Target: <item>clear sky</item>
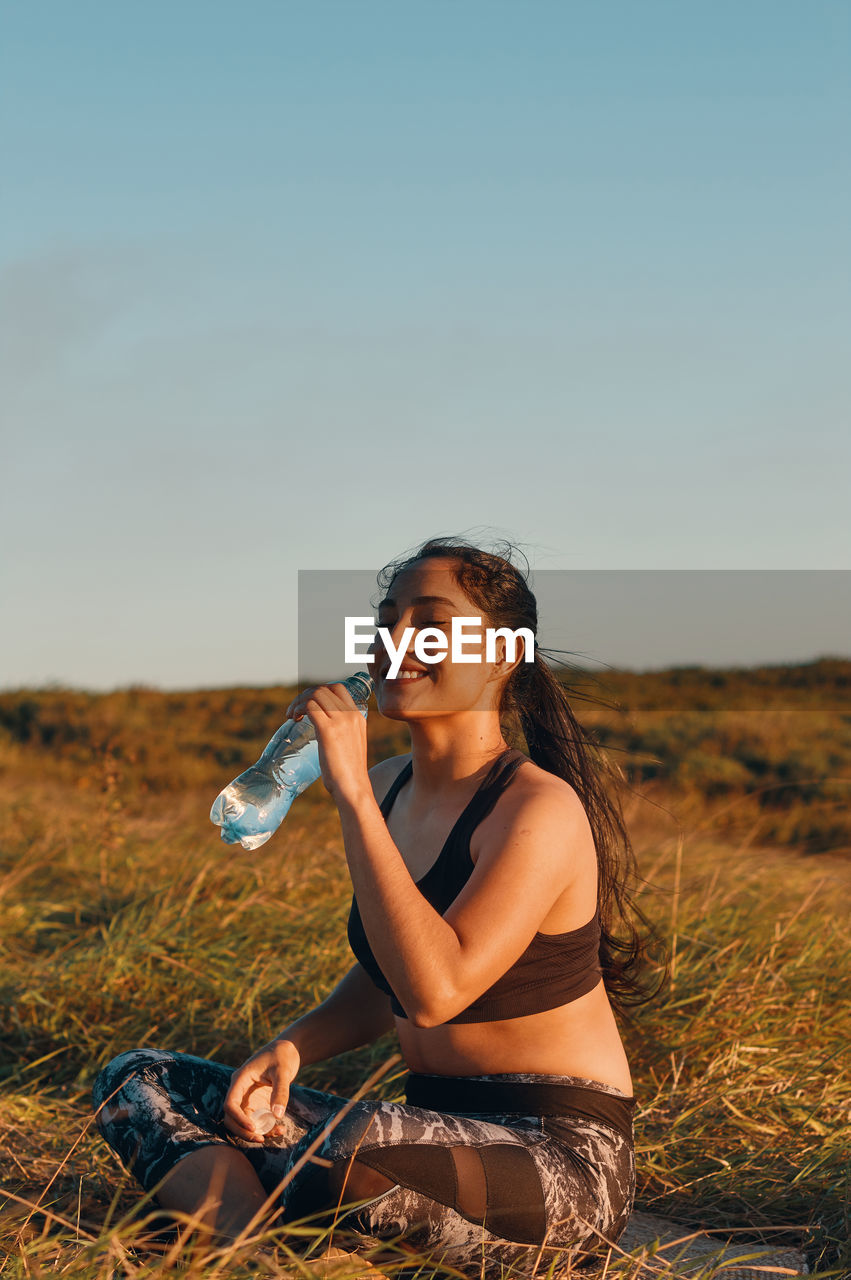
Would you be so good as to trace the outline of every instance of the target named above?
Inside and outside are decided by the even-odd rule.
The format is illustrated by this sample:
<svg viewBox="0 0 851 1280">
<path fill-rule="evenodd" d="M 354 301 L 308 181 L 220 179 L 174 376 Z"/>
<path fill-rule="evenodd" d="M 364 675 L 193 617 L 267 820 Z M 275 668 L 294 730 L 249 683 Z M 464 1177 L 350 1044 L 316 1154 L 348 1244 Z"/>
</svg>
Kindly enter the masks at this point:
<svg viewBox="0 0 851 1280">
<path fill-rule="evenodd" d="M 63 681 L 99 689 L 138 681 L 170 687 L 282 681 L 296 673 L 298 569 L 373 569 L 431 534 L 486 528 L 517 538 L 539 570 L 849 569 L 851 258 L 851 6 L 838 0 L 170 0 L 117 4 L 112 0 L 0 1 L 0 337 L 2 341 L 2 686 Z M 777 658 L 777 624 L 769 621 L 763 650 Z M 751 635 L 743 661 L 759 660 L 760 640 Z M 697 656 L 684 635 L 680 661 Z"/>
</svg>

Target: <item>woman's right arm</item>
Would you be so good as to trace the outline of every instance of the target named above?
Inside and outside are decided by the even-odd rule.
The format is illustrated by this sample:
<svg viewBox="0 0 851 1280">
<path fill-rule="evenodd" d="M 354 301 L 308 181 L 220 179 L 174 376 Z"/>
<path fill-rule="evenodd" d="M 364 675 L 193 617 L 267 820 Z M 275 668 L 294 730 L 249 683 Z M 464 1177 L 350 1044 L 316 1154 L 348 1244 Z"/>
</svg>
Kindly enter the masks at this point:
<svg viewBox="0 0 851 1280">
<path fill-rule="evenodd" d="M 286 1107 L 290 1086 L 300 1068 L 375 1041 L 394 1027 L 389 995 L 377 988 L 360 964 L 356 963 L 321 1004 L 289 1025 L 268 1044 L 264 1046 L 235 1071 L 224 1104 L 224 1116 L 228 1129 L 247 1140 L 256 1140 L 257 1135 L 250 1120 L 249 1096 L 257 1087 L 270 1086 L 269 1108 L 282 1118 Z"/>
</svg>

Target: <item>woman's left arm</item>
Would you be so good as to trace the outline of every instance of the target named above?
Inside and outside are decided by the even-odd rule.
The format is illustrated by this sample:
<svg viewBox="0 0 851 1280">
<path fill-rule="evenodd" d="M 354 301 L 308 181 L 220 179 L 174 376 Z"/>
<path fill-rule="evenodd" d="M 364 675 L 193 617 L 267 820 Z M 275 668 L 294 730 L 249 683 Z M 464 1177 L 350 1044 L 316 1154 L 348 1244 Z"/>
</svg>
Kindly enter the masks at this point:
<svg viewBox="0 0 851 1280">
<path fill-rule="evenodd" d="M 538 776 L 530 783 L 517 775 L 490 819 L 471 878 L 442 917 L 421 894 L 388 830 L 372 790 L 366 766 L 366 725 L 343 685 L 323 686 L 290 705 L 307 713 L 316 728 L 325 785 L 337 802 L 348 864 L 363 926 L 374 956 L 413 1024 L 423 1027 L 436 1026 L 452 1018 L 490 987 L 524 952 L 556 899 L 570 886 L 577 873 L 577 850 L 586 845 L 591 832 L 578 796 L 562 779 Z"/>
</svg>

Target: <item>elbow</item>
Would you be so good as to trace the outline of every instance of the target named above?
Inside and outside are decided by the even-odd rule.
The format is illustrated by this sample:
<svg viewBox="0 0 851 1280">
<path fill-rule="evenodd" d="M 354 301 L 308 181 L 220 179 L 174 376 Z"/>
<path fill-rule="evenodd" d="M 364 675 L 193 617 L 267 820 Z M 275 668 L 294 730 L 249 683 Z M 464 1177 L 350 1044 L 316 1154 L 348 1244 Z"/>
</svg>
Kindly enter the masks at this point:
<svg viewBox="0 0 851 1280">
<path fill-rule="evenodd" d="M 432 992 L 420 999 L 414 999 L 406 1009 L 410 1022 L 417 1028 L 429 1029 L 442 1025 L 451 1019 L 464 1007 L 454 992 Z"/>
<path fill-rule="evenodd" d="M 419 1007 L 409 1013 L 409 1019 L 412 1025 L 420 1029 L 428 1029 L 441 1025 L 446 1019 L 431 1008 Z"/>
</svg>

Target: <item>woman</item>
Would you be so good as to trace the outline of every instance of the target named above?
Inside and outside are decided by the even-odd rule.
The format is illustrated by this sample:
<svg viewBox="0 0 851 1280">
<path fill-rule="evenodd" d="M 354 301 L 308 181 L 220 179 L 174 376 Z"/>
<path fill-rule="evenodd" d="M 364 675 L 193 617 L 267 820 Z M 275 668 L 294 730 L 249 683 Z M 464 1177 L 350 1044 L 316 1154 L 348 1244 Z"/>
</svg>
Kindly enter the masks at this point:
<svg viewBox="0 0 851 1280">
<path fill-rule="evenodd" d="M 628 917 L 632 851 L 617 809 L 605 792 L 562 689 L 539 652 L 530 663 L 498 636 L 494 654 L 465 647 L 477 661 L 423 663 L 410 646 L 395 679 L 380 637 L 372 650 L 377 703 L 383 715 L 409 725 L 412 751 L 367 769 L 365 723 L 343 685 L 319 686 L 296 697 L 287 714 L 308 715 L 316 728 L 324 783 L 337 804 L 354 895 L 348 933 L 356 963 L 322 1004 L 293 1023 L 236 1070 L 189 1055 L 144 1049 L 122 1054 L 102 1071 L 93 1091 L 102 1133 L 164 1208 L 197 1214 L 217 1235 L 234 1235 L 248 1225 L 274 1192 L 280 1221 L 357 1204 L 335 1219 L 371 1243 L 393 1240 L 467 1272 L 486 1264 L 551 1258 L 620 1235 L 630 1211 L 634 1186 L 631 1078 L 611 1005 L 639 994 L 635 972 L 643 948 Z M 450 630 L 452 617 L 480 617 L 484 627 L 537 630 L 536 600 L 509 557 L 487 553 L 456 539 L 438 539 L 382 572 L 379 620 L 397 649 L 406 628 Z M 373 1041 L 395 1026 L 409 1074 L 405 1104 L 347 1100 L 296 1084 L 299 1068 Z M 530 755 L 508 748 L 502 726 L 518 717 Z M 279 1118 L 265 1138 L 251 1119 L 262 1103 Z M 316 1147 L 316 1140 L 334 1116 L 340 1118 Z"/>
</svg>

